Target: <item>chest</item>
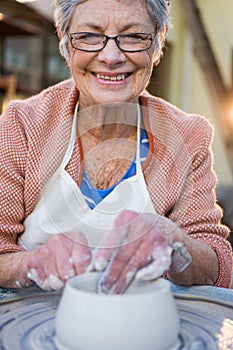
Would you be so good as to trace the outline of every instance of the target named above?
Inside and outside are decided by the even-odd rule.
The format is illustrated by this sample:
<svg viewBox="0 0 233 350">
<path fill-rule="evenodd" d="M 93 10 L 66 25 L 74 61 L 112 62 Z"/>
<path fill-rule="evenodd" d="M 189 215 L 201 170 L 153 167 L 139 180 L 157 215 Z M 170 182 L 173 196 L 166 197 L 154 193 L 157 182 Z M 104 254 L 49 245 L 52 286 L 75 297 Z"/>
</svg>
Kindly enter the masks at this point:
<svg viewBox="0 0 233 350">
<path fill-rule="evenodd" d="M 112 186 L 122 178 L 128 169 L 134 157 L 136 150 L 136 138 L 137 140 L 136 130 L 134 129 L 129 134 L 122 137 L 110 137 L 105 139 L 99 140 L 94 136 L 88 133 L 81 136 L 81 140 L 85 171 L 92 185 L 98 189 L 105 189 Z"/>
</svg>

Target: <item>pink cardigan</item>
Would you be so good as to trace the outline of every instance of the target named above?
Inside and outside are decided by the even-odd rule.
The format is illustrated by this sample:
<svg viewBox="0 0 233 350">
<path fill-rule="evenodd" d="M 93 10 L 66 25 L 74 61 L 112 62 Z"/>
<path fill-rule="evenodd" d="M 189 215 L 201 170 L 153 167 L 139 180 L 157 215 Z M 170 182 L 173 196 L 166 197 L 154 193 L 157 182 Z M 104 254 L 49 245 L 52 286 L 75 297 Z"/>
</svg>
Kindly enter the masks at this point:
<svg viewBox="0 0 233 350">
<path fill-rule="evenodd" d="M 144 124 L 149 135 L 150 147 L 150 153 L 143 165 L 143 169 L 145 178 L 151 198 L 158 213 L 169 217 L 194 238 L 202 241 L 207 244 L 217 253 L 219 260 L 219 276 L 215 285 L 225 287 L 230 286 L 230 281 L 232 266 L 232 252 L 230 244 L 226 239 L 229 233 L 228 229 L 219 223 L 223 213 L 215 203 L 215 194 L 213 190 L 216 184 L 216 178 L 212 166 L 211 144 L 213 129 L 204 117 L 187 114 L 162 99 L 144 93 L 140 98 L 143 111 Z M 0 157 L 0 253 L 11 252 L 22 250 L 17 244 L 18 237 L 24 230 L 24 220 L 32 211 L 39 197 L 41 189 L 60 163 L 68 144 L 75 105 L 78 98 L 78 92 L 72 80 L 67 80 L 43 91 L 39 94 L 23 101 L 12 101 L 1 118 L 0 141 L 1 148 Z M 78 185 L 82 178 L 82 150 L 78 135 L 74 151 L 66 169 Z"/>
</svg>

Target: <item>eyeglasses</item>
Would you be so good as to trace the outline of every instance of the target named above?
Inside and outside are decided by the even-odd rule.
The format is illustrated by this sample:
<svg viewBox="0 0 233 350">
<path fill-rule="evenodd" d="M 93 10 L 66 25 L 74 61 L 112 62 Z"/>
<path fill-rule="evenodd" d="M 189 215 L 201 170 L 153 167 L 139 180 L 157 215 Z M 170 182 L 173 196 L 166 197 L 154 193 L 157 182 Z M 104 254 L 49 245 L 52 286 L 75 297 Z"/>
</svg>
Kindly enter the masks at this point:
<svg viewBox="0 0 233 350">
<path fill-rule="evenodd" d="M 77 50 L 89 52 L 97 52 L 103 50 L 107 44 L 109 40 L 114 40 L 117 46 L 121 51 L 128 52 L 136 52 L 145 51 L 149 49 L 152 45 L 154 39 L 157 31 L 153 34 L 147 33 L 135 33 L 121 34 L 116 36 L 112 36 L 112 37 L 102 34 L 90 32 L 84 32 L 70 33 L 69 37 L 72 47 Z"/>
</svg>

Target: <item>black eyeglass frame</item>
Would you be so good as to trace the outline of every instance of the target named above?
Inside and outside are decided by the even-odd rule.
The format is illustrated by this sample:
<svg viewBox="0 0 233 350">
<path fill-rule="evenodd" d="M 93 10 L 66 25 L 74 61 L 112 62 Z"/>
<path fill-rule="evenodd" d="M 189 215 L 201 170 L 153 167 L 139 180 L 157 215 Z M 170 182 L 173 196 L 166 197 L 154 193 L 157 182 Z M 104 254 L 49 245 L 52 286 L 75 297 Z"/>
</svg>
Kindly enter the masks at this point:
<svg viewBox="0 0 233 350">
<path fill-rule="evenodd" d="M 109 40 L 114 40 L 118 48 L 123 52 L 129 52 L 129 53 L 146 51 L 150 49 L 158 31 L 157 27 L 154 33 L 149 33 L 139 32 L 135 33 L 121 34 L 114 36 L 108 36 L 104 34 L 100 33 L 86 32 L 78 32 L 68 33 L 68 36 L 72 47 L 77 50 L 79 51 L 90 52 L 99 52 L 103 50 L 106 46 Z M 101 49 L 89 50 L 78 48 L 74 46 L 72 42 L 73 36 L 73 35 L 77 34 L 93 34 L 95 35 L 103 38 L 103 46 Z M 148 39 L 150 40 L 150 46 L 144 49 L 130 50 L 126 50 L 121 48 L 120 46 L 120 42 L 118 38 L 124 37 L 129 35 L 148 35 Z"/>
</svg>

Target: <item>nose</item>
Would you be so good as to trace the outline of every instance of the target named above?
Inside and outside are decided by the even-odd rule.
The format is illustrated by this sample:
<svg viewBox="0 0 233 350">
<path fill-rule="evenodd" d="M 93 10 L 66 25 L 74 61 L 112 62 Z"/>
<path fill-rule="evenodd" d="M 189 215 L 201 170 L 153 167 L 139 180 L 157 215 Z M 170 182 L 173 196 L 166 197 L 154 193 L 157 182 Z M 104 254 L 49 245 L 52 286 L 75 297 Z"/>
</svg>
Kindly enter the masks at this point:
<svg viewBox="0 0 233 350">
<path fill-rule="evenodd" d="M 99 60 L 105 63 L 110 66 L 114 66 L 118 64 L 120 64 L 126 61 L 126 57 L 125 53 L 120 50 L 113 39 L 110 39 L 102 51 L 100 51 L 98 56 Z"/>
</svg>

